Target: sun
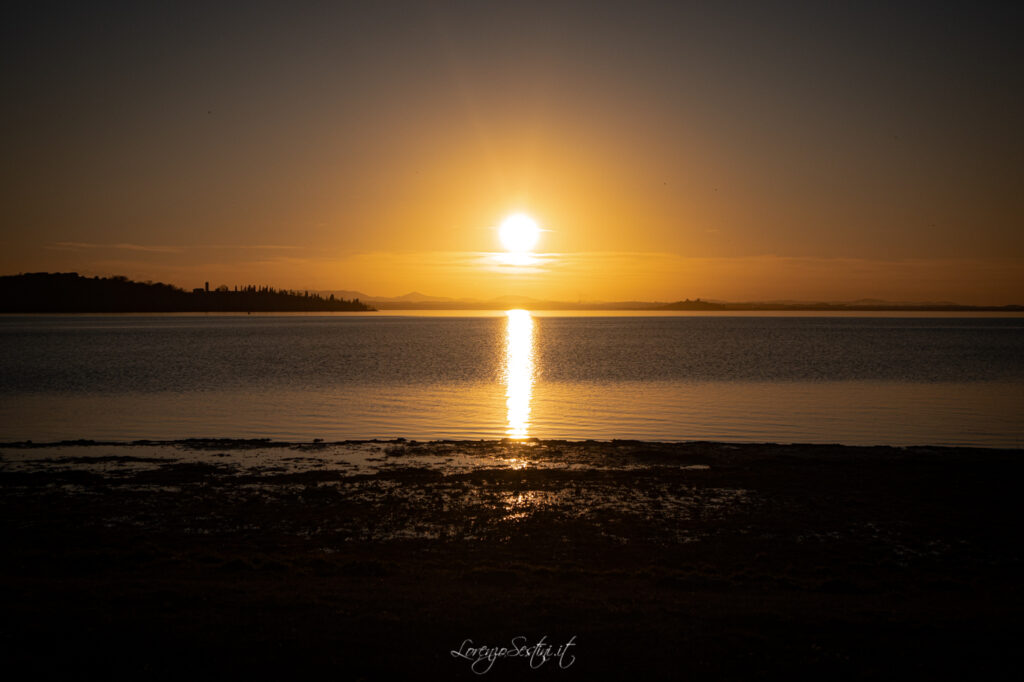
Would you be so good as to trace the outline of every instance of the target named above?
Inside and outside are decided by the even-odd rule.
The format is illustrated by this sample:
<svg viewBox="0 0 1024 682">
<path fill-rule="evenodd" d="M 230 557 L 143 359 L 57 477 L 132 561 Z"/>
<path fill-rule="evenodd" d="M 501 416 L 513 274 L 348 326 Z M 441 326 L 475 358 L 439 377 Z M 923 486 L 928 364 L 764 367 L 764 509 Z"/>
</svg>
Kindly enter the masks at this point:
<svg viewBox="0 0 1024 682">
<path fill-rule="evenodd" d="M 517 213 L 509 216 L 500 224 L 499 233 L 500 241 L 507 251 L 514 253 L 526 253 L 532 250 L 539 238 L 541 230 L 535 220 L 523 213 Z"/>
</svg>

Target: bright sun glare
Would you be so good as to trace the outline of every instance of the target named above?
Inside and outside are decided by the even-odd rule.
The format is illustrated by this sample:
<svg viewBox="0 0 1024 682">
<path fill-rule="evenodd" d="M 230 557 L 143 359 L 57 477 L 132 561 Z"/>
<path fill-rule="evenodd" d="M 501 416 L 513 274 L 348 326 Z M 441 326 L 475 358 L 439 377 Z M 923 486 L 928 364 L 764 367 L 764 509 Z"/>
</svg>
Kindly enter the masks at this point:
<svg viewBox="0 0 1024 682">
<path fill-rule="evenodd" d="M 536 244 L 540 235 L 540 229 L 535 220 L 522 213 L 517 213 L 507 217 L 502 223 L 499 229 L 499 237 L 506 250 L 513 253 L 528 253 Z"/>
</svg>

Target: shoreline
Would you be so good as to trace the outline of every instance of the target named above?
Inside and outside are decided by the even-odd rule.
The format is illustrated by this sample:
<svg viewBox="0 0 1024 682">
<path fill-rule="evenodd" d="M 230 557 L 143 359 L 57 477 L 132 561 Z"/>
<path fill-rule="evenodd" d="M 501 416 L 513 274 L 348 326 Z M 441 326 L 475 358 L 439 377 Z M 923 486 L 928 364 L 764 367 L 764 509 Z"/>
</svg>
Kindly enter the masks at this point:
<svg viewBox="0 0 1024 682">
<path fill-rule="evenodd" d="M 485 678 L 524 680 L 536 673 L 571 679 L 758 677 L 784 673 L 790 678 L 889 676 L 898 673 L 993 675 L 1016 660 L 1015 624 L 1024 610 L 1017 483 L 1024 469 L 1019 450 L 617 441 L 363 441 L 332 444 L 213 440 L 165 442 L 0 445 L 0 538 L 9 554 L 3 565 L 4 637 L 14 662 L 29 662 L 39 672 L 198 677 L 332 674 L 356 680 L 413 674 L 422 679 L 479 679 L 466 659 L 451 655 L 469 638 L 475 645 L 507 646 L 516 637 L 574 647 L 571 667 L 531 670 L 521 658 L 497 659 Z"/>
</svg>

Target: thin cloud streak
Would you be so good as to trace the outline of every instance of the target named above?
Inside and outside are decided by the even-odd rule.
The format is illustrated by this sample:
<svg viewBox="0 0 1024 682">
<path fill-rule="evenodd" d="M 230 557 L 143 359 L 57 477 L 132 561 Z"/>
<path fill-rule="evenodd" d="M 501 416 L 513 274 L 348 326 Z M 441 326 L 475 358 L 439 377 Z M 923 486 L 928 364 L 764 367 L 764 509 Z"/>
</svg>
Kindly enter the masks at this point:
<svg viewBox="0 0 1024 682">
<path fill-rule="evenodd" d="M 205 245 L 193 247 L 187 247 L 195 250 L 210 249 L 237 249 L 260 250 L 301 250 L 305 247 L 291 245 L 263 244 L 250 245 L 236 244 L 219 244 L 215 245 Z"/>
<path fill-rule="evenodd" d="M 300 250 L 304 247 L 290 245 L 264 244 L 247 245 L 243 244 L 221 244 L 190 246 L 146 245 L 127 243 L 100 243 L 78 242 L 57 242 L 44 248 L 54 250 L 119 250 L 154 253 L 175 253 L 194 252 L 206 250 L 258 250 L 275 251 Z"/>
<path fill-rule="evenodd" d="M 90 250 L 94 249 L 123 250 L 141 252 L 164 253 L 182 253 L 185 249 L 180 247 L 157 245 L 143 245 L 127 243 L 101 244 L 97 243 L 75 242 L 58 242 L 45 248 L 60 250 Z"/>
</svg>

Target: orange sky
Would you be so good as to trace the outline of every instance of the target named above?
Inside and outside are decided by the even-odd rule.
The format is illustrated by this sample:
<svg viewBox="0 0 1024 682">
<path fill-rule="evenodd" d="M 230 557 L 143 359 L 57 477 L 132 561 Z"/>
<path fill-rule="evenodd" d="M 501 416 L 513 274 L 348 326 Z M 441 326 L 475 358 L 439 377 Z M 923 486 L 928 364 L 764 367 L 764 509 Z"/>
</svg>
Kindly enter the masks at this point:
<svg viewBox="0 0 1024 682">
<path fill-rule="evenodd" d="M 1009 18 L 992 11 L 767 7 L 696 10 L 653 5 L 521 3 L 508 6 L 479 3 L 383 3 L 372 8 L 278 7 L 256 3 L 243 17 L 217 6 L 79 8 L 57 15 L 25 7 L 12 24 L 5 73 L 3 227 L 0 236 L 0 275 L 47 269 L 165 281 L 181 285 L 263 283 L 286 288 L 347 289 L 388 297 L 415 290 L 438 296 L 484 298 L 509 294 L 561 300 L 796 299 L 1024 303 L 1024 195 L 1021 185 L 1024 60 Z M 526 211 L 545 227 L 535 267 L 496 266 L 497 224 L 512 211 Z"/>
</svg>

